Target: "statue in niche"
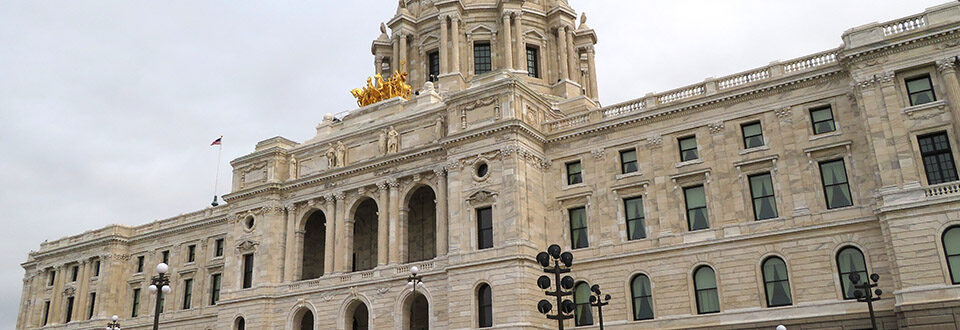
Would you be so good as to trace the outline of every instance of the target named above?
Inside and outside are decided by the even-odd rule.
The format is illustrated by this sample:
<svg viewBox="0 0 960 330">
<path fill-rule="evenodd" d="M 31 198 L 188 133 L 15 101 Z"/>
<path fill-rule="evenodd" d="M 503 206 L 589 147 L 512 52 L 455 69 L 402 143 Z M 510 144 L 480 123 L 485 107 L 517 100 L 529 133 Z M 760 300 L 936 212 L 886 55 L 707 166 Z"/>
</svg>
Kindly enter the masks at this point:
<svg viewBox="0 0 960 330">
<path fill-rule="evenodd" d="M 444 131 L 445 127 L 444 120 L 443 116 L 438 116 L 435 122 L 434 131 L 436 140 L 438 141 L 444 137 Z"/>
<path fill-rule="evenodd" d="M 343 142 L 338 140 L 335 153 L 336 157 L 336 161 L 337 167 L 341 167 L 345 166 L 345 160 L 346 148 Z"/>
<path fill-rule="evenodd" d="M 336 168 L 337 166 L 336 153 L 336 149 L 333 143 L 332 142 L 329 146 L 328 150 L 326 152 L 326 157 L 328 161 L 328 167 L 331 168 Z"/>
<path fill-rule="evenodd" d="M 387 152 L 387 132 L 385 129 L 381 130 L 380 129 L 378 140 L 378 151 L 380 155 L 385 155 Z"/>
<path fill-rule="evenodd" d="M 297 173 L 298 167 L 298 160 L 293 156 L 290 157 L 288 172 L 289 180 L 293 180 L 297 178 L 298 177 Z"/>
<path fill-rule="evenodd" d="M 388 131 L 387 148 L 388 153 L 398 153 L 400 148 L 399 134 L 392 125 Z"/>
</svg>

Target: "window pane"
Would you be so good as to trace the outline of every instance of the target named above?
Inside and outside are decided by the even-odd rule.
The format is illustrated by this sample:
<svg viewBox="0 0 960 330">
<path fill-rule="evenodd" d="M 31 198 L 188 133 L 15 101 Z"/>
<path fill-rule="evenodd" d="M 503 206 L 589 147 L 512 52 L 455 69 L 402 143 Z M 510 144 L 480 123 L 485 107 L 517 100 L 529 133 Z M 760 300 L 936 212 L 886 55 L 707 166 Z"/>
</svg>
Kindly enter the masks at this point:
<svg viewBox="0 0 960 330">
<path fill-rule="evenodd" d="M 786 265 L 782 259 L 774 257 L 766 260 L 763 265 L 763 275 L 765 284 L 768 306 L 771 307 L 789 305 L 793 303 L 790 295 L 789 284 Z"/>
<path fill-rule="evenodd" d="M 688 209 L 706 206 L 705 194 L 703 186 L 696 186 L 696 187 L 685 188 L 685 193 L 686 201 Z"/>
<path fill-rule="evenodd" d="M 631 291 L 633 303 L 634 320 L 642 320 L 654 318 L 652 306 L 652 291 L 648 277 L 644 275 L 639 275 L 633 278 L 631 285 Z"/>
<path fill-rule="evenodd" d="M 772 185 L 772 179 L 770 174 L 763 174 L 749 177 L 753 201 L 756 220 L 760 220 L 774 218 L 778 216 L 776 207 L 776 203 L 774 195 L 774 189 Z"/>
<path fill-rule="evenodd" d="M 716 289 L 709 289 L 711 290 L 697 291 L 697 298 L 698 310 L 699 314 L 710 313 L 720 312 L 719 304 L 718 293 Z"/>
<path fill-rule="evenodd" d="M 483 208 L 477 210 L 478 232 L 478 249 L 484 249 L 493 247 L 492 208 Z"/>
<path fill-rule="evenodd" d="M 844 164 L 842 161 L 832 161 L 821 164 L 821 170 L 823 178 L 824 185 L 831 185 L 841 183 L 846 183 L 847 179 L 845 171 Z"/>
<path fill-rule="evenodd" d="M 840 273 L 841 282 L 844 296 L 845 299 L 854 299 L 856 290 L 853 284 L 849 279 L 849 275 L 853 273 L 858 273 L 860 276 L 860 284 L 868 280 L 865 262 L 862 252 L 854 247 L 848 247 L 841 250 L 837 256 L 837 262 Z"/>
<path fill-rule="evenodd" d="M 955 255 L 960 255 L 960 227 L 956 227 L 949 230 L 945 233 L 943 238 L 944 244 L 944 249 L 946 254 L 950 256 Z"/>
<path fill-rule="evenodd" d="M 712 268 L 704 266 L 701 266 L 695 273 L 694 282 L 695 280 L 695 287 L 697 290 L 712 289 L 717 287 L 716 283 L 715 274 Z"/>
<path fill-rule="evenodd" d="M 830 121 L 819 122 L 815 124 L 814 128 L 815 132 L 815 134 L 821 134 L 835 131 L 836 129 L 834 121 L 830 120 Z"/>
<path fill-rule="evenodd" d="M 935 101 L 934 99 L 934 95 L 932 91 L 926 91 L 918 93 L 914 94 L 911 94 L 911 105 L 919 105 Z"/>
<path fill-rule="evenodd" d="M 922 78 L 911 80 L 907 82 L 908 90 L 911 93 L 933 89 L 930 83 L 929 77 Z"/>
<path fill-rule="evenodd" d="M 827 200 L 829 209 L 839 208 L 848 206 L 852 205 L 849 187 L 847 184 L 840 184 L 829 187 L 826 192 Z"/>
<path fill-rule="evenodd" d="M 690 138 L 686 138 L 679 140 L 680 148 L 682 150 L 696 149 L 697 145 L 695 137 L 688 137 Z"/>
<path fill-rule="evenodd" d="M 526 55 L 528 75 L 535 78 L 539 78 L 539 62 L 538 49 L 533 47 L 527 47 L 526 51 Z"/>
<path fill-rule="evenodd" d="M 948 259 L 950 274 L 951 272 L 952 282 L 955 284 L 960 283 L 960 256 L 949 256 Z"/>
<path fill-rule="evenodd" d="M 832 108 L 826 107 L 828 108 L 817 109 L 811 111 L 811 115 L 814 122 L 820 122 L 834 119 L 833 118 L 832 113 Z"/>
<path fill-rule="evenodd" d="M 588 325 L 592 325 L 593 323 L 591 307 L 589 301 L 590 294 L 589 285 L 582 282 L 575 287 L 574 297 L 574 301 L 576 305 L 575 316 L 575 323 L 577 326 Z"/>
<path fill-rule="evenodd" d="M 492 71 L 491 58 L 491 49 L 489 43 L 476 43 L 474 46 L 474 64 L 475 74 L 479 75 L 488 72 Z"/>
<path fill-rule="evenodd" d="M 758 135 L 762 135 L 762 131 L 761 124 L 759 123 L 751 123 L 753 124 L 748 124 L 743 126 L 743 135 L 746 137 L 754 136 Z"/>
<path fill-rule="evenodd" d="M 571 247 L 575 249 L 588 247 L 587 226 L 587 221 L 585 212 L 585 208 L 569 209 L 570 223 Z"/>
<path fill-rule="evenodd" d="M 484 284 L 480 287 L 478 291 L 479 321 L 479 327 L 490 327 L 493 325 L 492 314 L 492 291 L 489 285 Z"/>
<path fill-rule="evenodd" d="M 624 201 L 625 206 L 628 234 L 630 240 L 645 238 L 644 217 L 642 198 L 633 198 Z"/>
<path fill-rule="evenodd" d="M 776 202 L 774 197 L 762 197 L 754 200 L 754 208 L 756 220 L 760 220 L 771 219 L 778 217 L 778 214 L 776 206 Z"/>
</svg>

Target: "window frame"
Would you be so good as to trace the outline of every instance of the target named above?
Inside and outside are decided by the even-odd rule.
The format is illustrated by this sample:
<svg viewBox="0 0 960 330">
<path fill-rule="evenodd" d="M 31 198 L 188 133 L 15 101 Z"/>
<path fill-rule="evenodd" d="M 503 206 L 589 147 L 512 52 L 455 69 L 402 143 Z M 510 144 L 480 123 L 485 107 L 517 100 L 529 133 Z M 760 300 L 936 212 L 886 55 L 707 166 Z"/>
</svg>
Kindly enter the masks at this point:
<svg viewBox="0 0 960 330">
<path fill-rule="evenodd" d="M 493 71 L 493 51 L 492 42 L 487 40 L 481 40 L 473 42 L 473 53 L 474 75 L 482 75 Z M 484 46 L 486 50 L 486 54 L 482 54 Z M 481 59 L 486 59 L 486 61 L 481 61 Z"/>
<path fill-rule="evenodd" d="M 960 284 L 960 278 L 953 278 L 953 266 L 950 261 L 950 257 L 956 256 L 960 256 L 960 253 L 955 254 L 951 255 L 948 251 L 946 241 L 946 234 L 952 230 L 960 230 L 960 225 L 953 225 L 948 227 L 942 232 L 941 236 L 941 240 L 940 244 L 943 250 L 944 260 L 946 264 L 947 276 L 946 276 L 949 281 L 950 285 L 956 285 Z M 958 263 L 957 267 L 960 267 L 960 263 Z"/>
<path fill-rule="evenodd" d="M 706 186 L 707 185 L 703 184 L 690 185 L 692 186 L 683 187 L 683 196 L 687 222 L 688 226 L 688 231 L 691 232 L 710 229 L 709 204 L 707 197 Z M 690 200 L 687 193 L 688 191 L 696 188 L 700 188 L 703 192 L 704 206 L 691 209 Z M 691 211 L 697 210 L 702 209 L 706 212 L 706 218 L 707 226 L 703 228 L 693 229 L 693 220 L 691 217 Z"/>
<path fill-rule="evenodd" d="M 957 169 L 955 157 L 950 134 L 945 130 L 931 132 L 917 135 L 916 139 L 917 145 L 917 151 L 920 157 L 920 161 L 923 165 L 923 174 L 925 177 L 928 185 L 935 185 L 960 181 L 960 176 Z M 947 146 L 946 150 L 939 150 L 924 152 L 922 140 L 927 139 L 931 139 L 931 144 L 936 145 L 933 139 L 941 135 L 946 142 Z M 935 182 L 931 180 L 930 172 L 928 164 L 926 160 L 928 156 L 932 156 L 937 157 L 937 162 L 935 165 L 940 168 L 939 173 L 939 182 Z M 942 168 L 943 163 L 941 163 L 938 156 L 945 155 L 949 158 L 949 164 L 951 167 L 953 180 L 946 179 L 944 175 L 947 169 Z"/>
<path fill-rule="evenodd" d="M 619 151 L 619 155 L 621 174 L 625 175 L 627 174 L 639 172 L 638 155 L 636 148 L 632 148 L 628 149 L 624 149 Z M 633 161 L 625 161 L 624 155 L 631 152 L 633 153 Z M 631 163 L 634 168 L 629 172 L 627 168 Z"/>
<path fill-rule="evenodd" d="M 192 308 L 193 285 L 194 283 L 193 278 L 187 278 L 183 280 L 183 300 L 181 306 L 181 310 L 188 310 Z"/>
<path fill-rule="evenodd" d="M 567 208 L 568 225 L 570 237 L 571 250 L 581 249 L 585 248 L 589 248 L 589 230 L 587 209 L 586 206 L 578 206 L 578 207 Z M 583 215 L 583 226 L 574 228 L 574 220 L 573 222 L 574 211 L 578 211 L 582 209 Z M 575 245 L 574 238 L 574 231 L 582 231 L 583 242 L 582 246 Z"/>
<path fill-rule="evenodd" d="M 564 168 L 566 181 L 565 179 L 565 186 L 572 186 L 582 184 L 584 183 L 583 172 L 583 163 L 580 159 L 566 162 Z M 575 173 L 571 173 L 571 165 L 579 165 L 579 170 Z M 575 174 L 577 182 L 572 182 Z"/>
<path fill-rule="evenodd" d="M 44 306 L 43 317 L 41 326 L 45 326 L 48 324 L 51 301 L 49 300 L 45 300 L 44 302 Z"/>
<path fill-rule="evenodd" d="M 161 252 L 161 262 L 165 264 L 170 265 L 169 261 L 170 259 L 170 252 L 169 250 L 165 250 Z"/>
<path fill-rule="evenodd" d="M 475 208 L 475 212 L 477 228 L 477 250 L 483 250 L 492 248 L 495 246 L 494 237 L 493 212 L 493 206 L 486 206 Z M 484 211 L 489 212 L 490 220 L 489 228 L 485 228 L 483 225 L 481 216 Z M 489 246 L 484 245 L 484 232 L 488 232 L 489 236 Z"/>
<path fill-rule="evenodd" d="M 722 312 L 719 291 L 719 283 L 716 271 L 712 266 L 706 265 L 699 265 L 694 270 L 691 277 L 693 283 L 694 299 L 697 315 L 714 314 Z M 700 296 L 699 293 L 703 291 L 710 291 L 712 290 L 716 292 L 717 302 L 717 311 L 709 311 L 705 312 L 701 310 Z M 709 269 L 713 274 L 714 287 L 710 288 L 698 288 L 697 275 L 702 269 Z"/>
<path fill-rule="evenodd" d="M 753 121 L 747 122 L 740 125 L 744 149 L 746 150 L 758 148 L 766 146 L 765 138 L 763 132 L 763 126 L 760 120 Z M 755 125 L 759 127 L 759 134 L 747 136 L 746 129 Z M 752 146 L 748 146 L 748 139 L 754 138 L 759 136 L 760 140 L 760 145 Z"/>
<path fill-rule="evenodd" d="M 222 273 L 216 273 L 210 275 L 210 284 L 211 282 L 210 288 L 210 306 L 216 306 L 220 300 L 220 296 L 222 283 Z"/>
<path fill-rule="evenodd" d="M 526 68 L 528 72 L 528 76 L 537 79 L 541 78 L 540 73 L 540 47 L 527 44 L 525 50 Z M 533 69 L 531 72 L 531 68 Z"/>
<path fill-rule="evenodd" d="M 440 50 L 438 49 L 436 50 L 432 50 L 426 53 L 427 61 L 426 60 L 427 68 L 427 74 L 426 81 L 433 82 L 437 82 L 441 73 L 441 65 Z M 436 71 L 433 70 L 436 69 Z"/>
<path fill-rule="evenodd" d="M 187 263 L 192 263 L 196 261 L 196 249 L 197 245 L 196 244 L 192 244 L 187 246 Z"/>
<path fill-rule="evenodd" d="M 622 199 L 624 210 L 624 216 L 627 232 L 627 240 L 632 241 L 646 239 L 647 237 L 645 222 L 645 214 L 646 210 L 644 206 L 644 199 L 642 195 L 638 196 L 626 197 Z M 632 219 L 628 217 L 629 211 L 628 202 L 639 200 L 641 212 L 640 216 Z M 630 227 L 631 222 L 639 222 L 639 224 L 633 227 L 639 229 L 641 233 L 640 238 L 634 238 L 630 230 L 631 226 Z"/>
<path fill-rule="evenodd" d="M 94 315 L 96 304 L 96 299 L 97 295 L 96 292 L 90 292 L 89 295 L 89 300 L 90 302 L 88 312 L 87 320 L 91 320 Z"/>
<path fill-rule="evenodd" d="M 74 265 L 72 266 L 71 267 L 71 282 L 77 282 L 77 281 L 79 277 L 79 265 Z"/>
<path fill-rule="evenodd" d="M 143 273 L 144 270 L 145 256 L 141 255 L 137 256 L 136 271 L 137 274 Z"/>
<path fill-rule="evenodd" d="M 689 135 L 680 137 L 677 140 L 680 157 L 680 162 L 689 162 L 701 159 L 700 158 L 699 151 L 699 146 L 697 137 L 694 133 L 693 135 Z M 683 142 L 689 140 L 694 140 L 694 147 L 690 148 L 684 149 Z M 685 159 L 684 153 L 688 151 L 693 151 L 695 155 L 690 159 Z"/>
<path fill-rule="evenodd" d="M 584 281 L 581 281 L 576 283 L 572 291 L 573 295 L 572 299 L 576 307 L 574 311 L 574 318 L 575 326 L 579 327 L 582 326 L 590 326 L 595 324 L 592 313 L 592 305 L 590 304 L 589 297 L 591 294 L 590 288 L 590 284 Z M 581 286 L 586 288 L 588 295 L 586 302 L 577 302 L 576 293 Z M 588 323 L 581 323 L 579 316 L 580 307 L 584 305 L 587 308 L 584 308 L 589 317 Z"/>
<path fill-rule="evenodd" d="M 853 206 L 855 205 L 852 190 L 849 183 L 849 173 L 846 168 L 846 160 L 842 157 L 831 159 L 817 162 L 821 181 L 821 186 L 825 203 L 828 210 L 840 209 Z M 826 164 L 833 163 L 836 162 L 840 162 L 844 171 L 845 182 L 841 183 L 836 183 L 827 185 L 824 175 L 823 166 Z M 832 206 L 827 193 L 828 188 L 836 186 L 842 186 L 846 185 L 847 194 L 850 196 L 848 205 L 836 206 Z"/>
<path fill-rule="evenodd" d="M 836 132 L 839 130 L 835 115 L 833 112 L 833 104 L 828 104 L 810 108 L 808 112 L 811 123 L 811 127 L 813 135 L 816 136 Z M 825 110 L 830 114 L 830 120 L 825 120 L 817 121 L 814 116 L 814 112 L 817 112 Z M 828 121 L 832 123 L 833 129 L 828 131 L 818 132 L 817 128 L 817 124 L 829 122 Z"/>
<path fill-rule="evenodd" d="M 74 305 L 76 301 L 75 296 L 69 296 L 67 298 L 64 323 L 67 324 L 73 321 L 73 313 Z"/>
<path fill-rule="evenodd" d="M 477 309 L 477 324 L 478 328 L 488 328 L 493 327 L 494 323 L 492 287 L 486 283 L 482 283 L 478 286 L 476 295 Z M 485 288 L 488 292 L 489 301 L 483 301 L 483 291 Z M 489 320 L 485 319 L 484 316 L 489 316 Z"/>
<path fill-rule="evenodd" d="M 628 284 L 631 298 L 631 304 L 632 320 L 637 321 L 652 320 L 656 318 L 656 314 L 653 296 L 653 283 L 647 275 L 643 273 L 639 273 L 632 276 Z M 637 303 L 638 299 L 649 299 L 649 303 L 651 312 L 651 317 L 647 318 L 637 318 L 637 311 L 638 308 Z M 638 295 L 634 288 L 634 282 L 641 278 L 644 278 L 649 286 L 650 290 L 647 295 Z"/>
<path fill-rule="evenodd" d="M 845 284 L 844 277 L 848 278 L 850 273 L 861 273 L 862 275 L 861 281 L 869 281 L 869 266 L 866 255 L 859 247 L 852 245 L 845 245 L 837 250 L 834 257 L 834 261 L 836 264 L 838 277 L 840 284 L 840 293 L 842 300 L 856 300 L 856 297 L 847 297 L 846 292 L 847 288 Z M 864 271 L 859 271 L 855 270 L 850 272 L 843 272 L 840 257 L 841 253 L 849 249 L 853 249 L 859 253 L 864 266 Z"/>
<path fill-rule="evenodd" d="M 784 259 L 777 255 L 772 255 L 763 259 L 760 265 L 761 278 L 764 292 L 764 303 L 769 308 L 792 306 L 794 302 L 793 299 L 792 287 L 790 284 L 789 271 L 789 267 Z M 768 283 L 769 284 L 786 282 L 787 293 L 790 300 L 790 302 L 786 304 L 772 305 L 770 303 L 771 299 L 769 290 L 767 288 Z M 783 264 L 785 272 L 785 278 L 780 280 L 768 280 L 766 276 L 766 265 L 774 259 L 778 260 Z"/>
<path fill-rule="evenodd" d="M 242 264 L 241 285 L 241 289 L 249 289 L 253 287 L 254 264 L 255 262 L 254 253 L 250 252 L 242 255 Z"/>
<path fill-rule="evenodd" d="M 139 312 L 141 301 L 141 288 L 134 288 L 132 292 L 133 294 L 131 305 L 131 318 L 135 318 L 139 316 Z"/>
<path fill-rule="evenodd" d="M 777 199 L 775 183 L 773 179 L 773 174 L 770 172 L 762 172 L 747 176 L 747 184 L 751 199 L 751 204 L 753 211 L 755 221 L 760 221 L 780 218 Z M 757 196 L 754 194 L 753 179 L 761 176 L 767 176 L 769 179 L 771 190 L 768 195 L 761 196 Z M 756 204 L 758 200 L 767 199 L 765 198 L 770 198 L 773 202 L 774 217 L 761 218 L 759 212 L 758 213 Z"/>
<path fill-rule="evenodd" d="M 224 255 L 225 238 L 216 238 L 214 242 L 214 258 L 223 257 Z"/>
<path fill-rule="evenodd" d="M 930 73 L 925 73 L 913 76 L 910 78 L 904 78 L 904 87 L 907 94 L 908 103 L 909 103 L 911 107 L 935 102 L 939 101 L 936 92 L 936 86 L 934 86 L 932 76 Z M 929 90 L 913 91 L 910 90 L 910 82 L 926 80 L 930 86 Z M 928 102 L 918 104 L 914 104 L 913 95 L 927 92 L 929 91 L 932 97 L 932 100 Z"/>
</svg>

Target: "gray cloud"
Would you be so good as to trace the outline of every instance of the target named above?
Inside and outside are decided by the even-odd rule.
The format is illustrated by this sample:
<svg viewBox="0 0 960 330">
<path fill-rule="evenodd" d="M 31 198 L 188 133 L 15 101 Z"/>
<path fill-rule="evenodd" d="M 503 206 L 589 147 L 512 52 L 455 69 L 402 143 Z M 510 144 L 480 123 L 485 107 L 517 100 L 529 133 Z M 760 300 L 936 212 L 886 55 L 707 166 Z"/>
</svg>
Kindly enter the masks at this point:
<svg viewBox="0 0 960 330">
<path fill-rule="evenodd" d="M 36 1 L 0 1 L 0 138 L 5 154 L 0 159 L 0 207 L 4 211 L 0 276 L 0 324 L 15 325 L 23 274 L 19 264 L 39 243 L 115 223 L 136 225 L 205 207 L 211 198 L 216 155 L 208 142 L 223 133 L 225 161 L 250 152 L 256 142 L 279 134 L 301 142 L 309 138 L 324 113 L 346 111 L 354 106 L 348 89 L 360 85 L 373 68 L 368 45 L 378 34 L 378 24 L 394 15 L 395 0 L 237 2 L 233 1 Z M 589 13 L 589 25 L 599 32 L 598 64 L 601 99 L 606 105 L 767 64 L 773 60 L 793 58 L 839 46 L 841 33 L 848 28 L 916 13 L 944 1 L 849 0 L 845 1 L 805 0 L 799 1 L 571 0 L 573 7 Z M 229 182 L 222 180 L 219 191 L 228 190 Z"/>
</svg>

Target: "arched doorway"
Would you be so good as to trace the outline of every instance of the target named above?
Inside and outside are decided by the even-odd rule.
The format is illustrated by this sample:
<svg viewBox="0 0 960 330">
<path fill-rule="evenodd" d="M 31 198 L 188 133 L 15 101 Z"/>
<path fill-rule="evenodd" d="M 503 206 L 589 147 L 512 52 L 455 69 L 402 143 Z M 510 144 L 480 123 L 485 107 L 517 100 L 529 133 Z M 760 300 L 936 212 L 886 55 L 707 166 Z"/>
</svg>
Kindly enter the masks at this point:
<svg viewBox="0 0 960 330">
<path fill-rule="evenodd" d="M 305 224 L 304 229 L 302 256 L 302 272 L 301 279 L 304 280 L 318 278 L 324 274 L 326 227 L 326 219 L 325 214 L 318 210 L 311 213 Z"/>
<path fill-rule="evenodd" d="M 410 323 L 409 330 L 425 330 L 429 329 L 429 304 L 425 296 L 416 292 L 410 305 L 409 318 Z"/>
<path fill-rule="evenodd" d="M 354 300 L 347 309 L 347 314 L 345 315 L 346 329 L 351 330 L 370 330 L 369 317 L 369 312 L 366 304 L 359 300 Z"/>
<path fill-rule="evenodd" d="M 243 317 L 239 317 L 235 320 L 234 329 L 237 330 L 245 330 L 245 320 Z"/>
<path fill-rule="evenodd" d="M 372 269 L 376 267 L 378 259 L 378 205 L 373 199 L 367 198 L 358 205 L 354 217 L 353 240 L 353 260 L 352 271 L 360 271 Z"/>
<path fill-rule="evenodd" d="M 306 308 L 302 308 L 295 316 L 294 320 L 295 320 L 293 327 L 294 330 L 313 330 L 315 321 L 313 312 Z"/>
<path fill-rule="evenodd" d="M 409 200 L 408 206 L 409 210 L 407 221 L 406 233 L 407 245 L 407 262 L 414 262 L 428 260 L 436 258 L 436 197 L 433 189 L 427 186 L 421 186 L 414 191 Z"/>
</svg>

